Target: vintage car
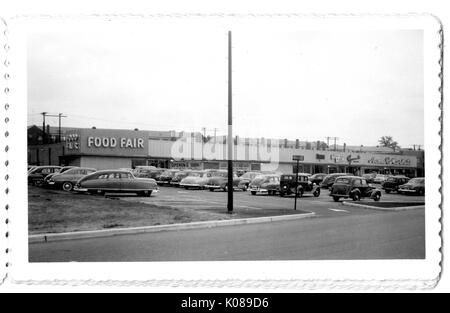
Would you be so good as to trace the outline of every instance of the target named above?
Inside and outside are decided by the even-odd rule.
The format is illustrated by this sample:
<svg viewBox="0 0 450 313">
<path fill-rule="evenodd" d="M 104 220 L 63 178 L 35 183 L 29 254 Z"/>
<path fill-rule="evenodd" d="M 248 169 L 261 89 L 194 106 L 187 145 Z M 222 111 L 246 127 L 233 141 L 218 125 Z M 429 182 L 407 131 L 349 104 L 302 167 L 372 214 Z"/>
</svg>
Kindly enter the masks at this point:
<svg viewBox="0 0 450 313">
<path fill-rule="evenodd" d="M 250 171 L 248 172 L 247 172 L 241 176 L 240 175 L 240 180 L 238 185 L 238 189 L 245 191 L 248 189 L 250 182 L 254 179 L 259 175 L 261 175 L 261 172 L 255 171 Z"/>
<path fill-rule="evenodd" d="M 209 169 L 207 170 L 199 171 L 195 171 L 191 172 L 188 176 L 181 180 L 179 185 L 180 187 L 184 187 L 186 189 L 205 189 L 205 186 L 208 182 L 215 172 L 220 171 L 218 170 L 213 169 Z"/>
<path fill-rule="evenodd" d="M 297 195 L 301 197 L 306 193 L 312 194 L 317 198 L 320 194 L 320 187 L 318 184 L 314 183 L 309 180 L 309 175 L 302 173 L 298 173 L 298 179 L 296 174 L 285 174 L 281 175 L 280 180 L 280 196 L 282 197 L 286 195 L 289 195 L 297 193 Z"/>
<path fill-rule="evenodd" d="M 48 182 L 50 179 L 52 177 L 57 174 L 63 173 L 75 167 L 76 166 L 65 166 L 61 168 L 59 172 L 55 172 L 47 175 L 44 179 L 44 186 L 49 186 Z"/>
<path fill-rule="evenodd" d="M 398 193 L 403 194 L 416 194 L 422 196 L 425 194 L 425 178 L 421 177 L 416 177 L 418 178 L 414 178 L 410 179 L 406 184 L 398 186 Z"/>
<path fill-rule="evenodd" d="M 343 173 L 333 173 L 328 175 L 327 175 L 320 184 L 320 187 L 323 188 L 330 189 L 333 184 L 338 177 L 350 175 L 351 174 Z"/>
<path fill-rule="evenodd" d="M 276 174 L 264 174 L 266 175 L 261 175 L 256 177 L 249 185 L 249 189 L 252 195 L 263 194 L 273 195 L 280 192 L 280 175 Z"/>
<path fill-rule="evenodd" d="M 362 177 L 366 179 L 367 183 L 373 183 L 375 178 L 377 175 L 376 171 L 371 173 L 367 173 L 362 175 Z"/>
<path fill-rule="evenodd" d="M 382 184 L 385 180 L 386 182 L 386 180 L 388 176 L 383 174 L 378 174 L 374 177 L 373 182 L 373 183 L 378 184 Z"/>
<path fill-rule="evenodd" d="M 393 192 L 397 192 L 398 191 L 398 187 L 405 184 L 410 180 L 408 177 L 404 176 L 389 176 L 381 185 L 382 189 L 387 193 Z"/>
<path fill-rule="evenodd" d="M 212 174 L 205 186 L 205 189 L 209 189 L 211 191 L 219 190 L 228 191 L 228 171 L 226 170 L 219 170 L 221 171 L 213 172 Z M 236 173 L 233 173 L 233 190 L 238 188 L 238 183 L 239 185 L 240 179 Z"/>
<path fill-rule="evenodd" d="M 189 176 L 190 176 L 191 173 L 196 172 L 200 173 L 202 171 L 196 171 L 187 169 L 179 171 L 175 174 L 170 183 L 172 185 L 178 187 L 180 186 L 180 182 L 185 178 Z"/>
<path fill-rule="evenodd" d="M 177 169 L 167 169 L 158 177 L 156 179 L 157 184 L 160 185 L 170 185 L 170 184 L 176 173 L 177 173 L 181 170 Z"/>
<path fill-rule="evenodd" d="M 62 168 L 61 166 L 37 166 L 29 171 L 28 174 L 28 184 L 34 185 L 37 186 L 43 186 L 44 182 L 44 179 L 47 175 L 60 172 Z"/>
<path fill-rule="evenodd" d="M 373 199 L 375 201 L 379 201 L 381 197 L 381 190 L 378 189 L 367 183 L 367 182 L 363 177 L 355 176 L 342 176 L 337 178 L 331 189 L 330 195 L 336 203 L 342 198 L 350 198 L 354 201 L 358 201 L 362 198 L 368 197 Z"/>
<path fill-rule="evenodd" d="M 114 170 L 101 170 L 85 176 L 83 178 L 79 179 L 74 188 L 75 191 L 101 194 L 110 193 L 135 193 L 140 196 L 145 196 L 150 197 L 153 192 L 157 192 L 158 188 L 155 180 L 148 178 L 136 178 L 130 171 Z"/>
<path fill-rule="evenodd" d="M 151 178 L 156 180 L 163 172 L 167 170 L 168 169 L 157 168 L 153 166 L 136 166 L 134 170 L 132 172 L 135 177 L 140 178 Z"/>
<path fill-rule="evenodd" d="M 328 174 L 322 173 L 317 173 L 310 176 L 309 179 L 311 182 L 317 184 L 315 185 L 320 185 L 320 184 L 324 179 L 327 175 Z"/>
<path fill-rule="evenodd" d="M 77 167 L 73 167 L 63 172 L 52 175 L 52 177 L 48 179 L 47 184 L 55 188 L 60 188 L 66 191 L 71 191 L 79 179 L 83 177 L 92 173 L 96 172 L 96 169 L 91 168 Z"/>
</svg>

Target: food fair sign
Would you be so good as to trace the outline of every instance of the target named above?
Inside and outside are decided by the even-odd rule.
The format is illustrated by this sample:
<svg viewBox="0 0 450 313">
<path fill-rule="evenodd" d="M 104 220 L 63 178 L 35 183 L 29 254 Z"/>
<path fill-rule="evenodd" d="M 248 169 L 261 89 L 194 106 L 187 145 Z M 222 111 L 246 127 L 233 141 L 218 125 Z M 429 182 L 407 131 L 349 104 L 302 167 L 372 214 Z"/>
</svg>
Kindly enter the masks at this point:
<svg viewBox="0 0 450 313">
<path fill-rule="evenodd" d="M 113 130 L 105 129 L 79 129 L 71 132 L 66 136 L 66 148 L 68 154 L 83 154 L 98 155 L 121 156 L 147 156 L 148 152 L 148 133 L 144 131 Z"/>
</svg>

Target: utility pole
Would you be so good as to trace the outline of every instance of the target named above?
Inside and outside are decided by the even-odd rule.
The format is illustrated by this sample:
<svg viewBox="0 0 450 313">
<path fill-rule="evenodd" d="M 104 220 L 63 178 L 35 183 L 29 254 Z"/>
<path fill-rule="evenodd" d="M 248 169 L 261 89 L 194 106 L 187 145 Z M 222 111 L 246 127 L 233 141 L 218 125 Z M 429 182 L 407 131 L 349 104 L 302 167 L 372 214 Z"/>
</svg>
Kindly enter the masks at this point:
<svg viewBox="0 0 450 313">
<path fill-rule="evenodd" d="M 64 115 L 62 114 L 64 113 L 52 114 L 47 114 L 45 111 L 44 113 L 49 117 L 58 117 L 58 142 L 61 142 L 61 118 L 66 117 L 68 116 Z M 44 118 L 45 120 L 45 117 Z"/>
<path fill-rule="evenodd" d="M 228 139 L 228 189 L 228 198 L 227 209 L 229 214 L 232 214 L 233 210 L 233 157 L 233 148 L 232 125 L 232 35 L 231 31 L 228 31 Z"/>
<path fill-rule="evenodd" d="M 204 127 L 202 127 L 203 132 L 202 147 L 202 160 L 204 160 L 204 146 L 206 138 L 206 128 Z"/>
<path fill-rule="evenodd" d="M 43 125 L 42 129 L 43 135 L 42 143 L 45 144 L 46 142 L 46 138 L 45 119 L 47 112 L 42 112 L 41 114 L 43 117 Z"/>
</svg>

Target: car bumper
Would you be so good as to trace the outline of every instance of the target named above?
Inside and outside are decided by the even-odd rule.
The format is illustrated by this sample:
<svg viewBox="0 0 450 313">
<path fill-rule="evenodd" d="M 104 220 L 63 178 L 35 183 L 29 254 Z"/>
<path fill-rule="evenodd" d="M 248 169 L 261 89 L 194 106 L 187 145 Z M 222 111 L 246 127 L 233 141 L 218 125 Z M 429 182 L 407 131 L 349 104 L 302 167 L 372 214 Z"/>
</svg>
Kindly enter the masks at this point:
<svg viewBox="0 0 450 313">
<path fill-rule="evenodd" d="M 261 194 L 268 194 L 268 190 L 266 189 L 250 189 L 251 194 L 252 193 Z"/>
<path fill-rule="evenodd" d="M 205 185 L 205 188 L 208 189 L 221 189 L 224 187 L 217 185 Z"/>
<path fill-rule="evenodd" d="M 75 186 L 73 190 L 77 192 L 87 192 L 88 190 L 87 188 L 83 188 Z"/>
<path fill-rule="evenodd" d="M 418 192 L 417 190 L 405 189 L 398 189 L 399 192 L 408 193 L 418 193 Z"/>
<path fill-rule="evenodd" d="M 197 184 L 183 183 L 178 184 L 181 186 L 179 187 L 200 187 L 200 184 Z"/>
</svg>

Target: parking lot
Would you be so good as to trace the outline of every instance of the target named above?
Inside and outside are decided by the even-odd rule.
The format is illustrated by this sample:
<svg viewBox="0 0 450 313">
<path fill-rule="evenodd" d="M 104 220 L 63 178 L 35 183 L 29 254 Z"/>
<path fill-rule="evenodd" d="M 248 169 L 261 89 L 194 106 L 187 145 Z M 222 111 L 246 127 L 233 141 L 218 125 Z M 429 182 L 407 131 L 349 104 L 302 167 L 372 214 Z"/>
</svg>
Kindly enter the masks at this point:
<svg viewBox="0 0 450 313">
<path fill-rule="evenodd" d="M 187 190 L 180 188 L 162 186 L 158 193 L 149 198 L 133 197 L 121 197 L 122 200 L 134 202 L 142 202 L 177 208 L 187 208 L 193 210 L 199 210 L 220 209 L 225 212 L 227 205 L 227 193 L 220 191 L 211 192 L 206 190 Z M 329 195 L 329 191 L 323 188 L 319 197 L 315 197 L 312 195 L 305 195 L 297 199 L 297 210 L 309 211 L 315 213 L 316 217 L 339 216 L 351 214 L 376 214 L 381 212 L 374 210 L 367 210 L 343 205 L 342 201 L 336 203 Z M 250 192 L 238 191 L 234 191 L 234 211 L 238 213 L 240 209 L 247 209 L 258 210 L 265 209 L 294 210 L 294 196 L 281 197 L 277 195 L 273 196 L 263 195 L 251 195 Z M 403 195 L 395 193 L 387 194 L 383 192 L 380 202 L 414 202 L 423 203 L 425 196 Z M 366 204 L 372 204 L 375 202 L 370 199 L 363 199 L 357 203 Z"/>
</svg>

